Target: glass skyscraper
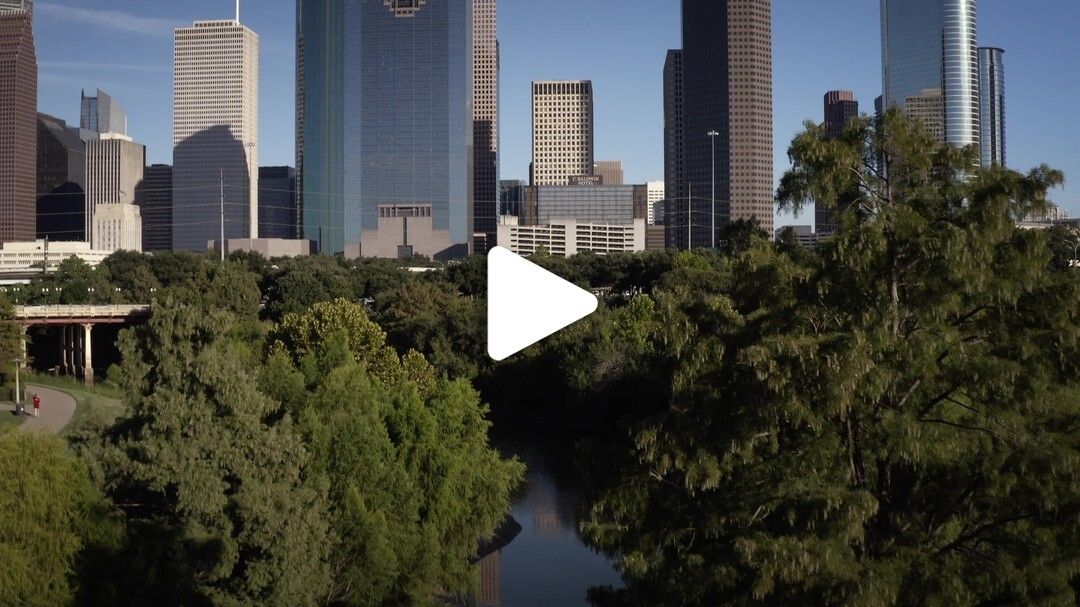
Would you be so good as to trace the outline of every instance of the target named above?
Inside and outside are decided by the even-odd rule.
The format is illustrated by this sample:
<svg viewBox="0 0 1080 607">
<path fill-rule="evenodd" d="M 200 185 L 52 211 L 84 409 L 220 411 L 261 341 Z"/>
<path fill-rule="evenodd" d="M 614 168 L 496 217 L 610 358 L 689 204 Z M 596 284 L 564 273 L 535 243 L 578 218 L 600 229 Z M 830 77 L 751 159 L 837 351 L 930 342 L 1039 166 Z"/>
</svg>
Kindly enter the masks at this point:
<svg viewBox="0 0 1080 607">
<path fill-rule="evenodd" d="M 300 0 L 297 4 L 297 185 L 304 238 L 317 241 L 322 252 L 336 253 L 358 243 L 364 255 L 361 234 L 380 230 L 380 218 L 395 214 L 387 209 L 402 207 L 430 210 L 432 229 L 447 234 L 453 251 L 438 251 L 440 255 L 465 255 L 473 234 L 473 0 L 347 0 L 332 3 L 319 0 Z"/>
<path fill-rule="evenodd" d="M 978 145 L 980 140 L 980 123 L 976 12 L 976 0 L 881 0 L 883 88 L 883 107 L 898 106 L 922 119 L 932 131 L 938 131 L 944 142 L 959 146 Z"/>
<path fill-rule="evenodd" d="M 81 97 L 80 129 L 84 140 L 95 138 L 104 133 L 127 135 L 127 117 L 122 107 L 105 92 L 98 89 L 95 96 L 87 96 L 83 91 Z"/>
<path fill-rule="evenodd" d="M 980 106 L 981 118 L 981 153 L 983 166 L 1006 166 L 1005 85 L 1003 59 L 1004 49 L 989 47 L 982 47 L 978 49 L 979 57 Z"/>
</svg>

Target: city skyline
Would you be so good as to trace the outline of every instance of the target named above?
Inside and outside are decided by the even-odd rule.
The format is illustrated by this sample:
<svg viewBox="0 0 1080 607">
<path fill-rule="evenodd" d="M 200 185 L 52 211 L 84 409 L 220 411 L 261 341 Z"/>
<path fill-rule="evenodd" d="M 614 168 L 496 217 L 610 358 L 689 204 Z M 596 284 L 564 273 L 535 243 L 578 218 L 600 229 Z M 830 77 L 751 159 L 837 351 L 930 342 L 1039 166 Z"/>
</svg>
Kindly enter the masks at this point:
<svg viewBox="0 0 1080 607">
<path fill-rule="evenodd" d="M 628 184 L 663 178 L 662 107 L 662 69 L 665 50 L 679 47 L 679 3 L 619 3 L 624 8 L 614 15 L 605 3 L 579 7 L 584 18 L 571 23 L 559 18 L 563 0 L 539 6 L 513 0 L 500 1 L 498 26 L 502 60 L 501 176 L 506 179 L 527 178 L 531 134 L 529 84 L 532 80 L 590 78 L 596 85 L 596 157 L 623 158 Z M 150 89 L 160 81 L 168 83 L 171 29 L 197 18 L 229 17 L 233 3 L 197 0 L 182 7 L 152 10 L 146 5 L 125 0 L 117 3 L 87 2 L 78 6 L 40 2 L 35 26 L 42 74 L 39 110 L 77 124 L 76 108 L 57 92 L 105 87 L 130 110 L 132 135 L 147 144 L 149 163 L 171 163 L 170 147 L 161 145 L 169 130 L 169 93 Z M 880 23 L 877 3 L 841 9 L 847 16 L 839 39 L 817 40 L 815 23 L 835 22 L 836 11 L 780 0 L 774 3 L 775 171 L 777 178 L 786 167 L 786 145 L 805 119 L 820 120 L 820 92 L 834 88 L 854 90 L 866 111 L 880 91 Z M 1069 36 L 1057 33 L 1066 19 L 1040 20 L 1036 15 L 1059 9 L 1067 14 L 1080 14 L 1080 9 L 1050 0 L 1019 8 L 1001 0 L 982 0 L 979 4 L 979 45 L 1005 47 L 1009 63 L 1009 165 L 1022 170 L 1044 161 L 1071 174 L 1080 173 L 1080 159 L 1071 149 L 1078 126 L 1067 120 L 1067 102 L 1076 83 L 1062 81 L 1063 95 L 1048 99 L 1035 84 L 1048 75 L 1047 57 L 1064 56 L 1079 44 Z M 262 155 L 263 165 L 293 165 L 293 4 L 289 1 L 272 0 L 244 10 L 244 21 L 263 38 Z M 597 31 L 589 38 L 588 16 L 594 14 L 638 36 L 615 36 Z M 109 39 L 74 53 L 70 34 L 89 23 L 98 24 L 88 37 Z M 1080 188 L 1067 186 L 1053 193 L 1053 199 L 1076 215 L 1080 210 Z M 539 63 L 529 50 L 553 30 L 559 39 Z M 146 47 L 126 68 L 116 59 L 124 48 Z M 579 60 L 584 52 L 597 59 L 584 68 Z M 810 55 L 797 50 L 810 44 L 820 51 Z M 840 7 L 842 3 L 830 0 L 825 5 Z"/>
</svg>

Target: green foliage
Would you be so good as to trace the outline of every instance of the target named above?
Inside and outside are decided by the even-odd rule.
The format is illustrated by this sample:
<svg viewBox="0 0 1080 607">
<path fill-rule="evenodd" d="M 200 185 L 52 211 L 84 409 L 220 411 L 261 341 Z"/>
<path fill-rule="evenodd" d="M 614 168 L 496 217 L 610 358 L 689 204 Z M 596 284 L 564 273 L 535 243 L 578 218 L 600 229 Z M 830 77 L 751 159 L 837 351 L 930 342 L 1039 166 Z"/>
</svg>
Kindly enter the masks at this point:
<svg viewBox="0 0 1080 607">
<path fill-rule="evenodd" d="M 939 146 L 914 123 L 891 111 L 879 122 L 857 122 L 838 140 L 829 139 L 814 125 L 792 143 L 793 170 L 782 181 L 778 199 L 790 208 L 807 201 L 852 201 L 841 212 L 843 229 L 814 255 L 793 258 L 758 240 L 727 263 L 709 264 L 701 257 L 680 256 L 654 296 L 657 315 L 603 349 L 637 351 L 654 382 L 670 384 L 672 396 L 629 420 L 626 451 L 608 449 L 592 473 L 599 490 L 584 531 L 600 547 L 618 555 L 631 587 L 606 598 L 633 604 L 852 604 L 856 605 L 1073 604 L 1080 565 L 1080 290 L 1075 274 L 1053 270 L 1044 234 L 1016 231 L 1013 218 L 1046 203 L 1046 189 L 1060 182 L 1061 174 L 1043 167 L 1025 175 L 1000 169 L 977 170 L 974 151 Z M 877 172 L 878 158 L 886 158 L 888 175 Z"/>
<path fill-rule="evenodd" d="M 410 282 L 380 297 L 377 303 L 380 310 L 379 318 L 394 345 L 401 350 L 412 349 L 426 353 L 428 359 L 435 368 L 451 377 L 475 378 L 486 358 L 486 300 L 461 296 L 450 284 L 431 282 Z"/>
<path fill-rule="evenodd" d="M 101 543 L 116 540 L 117 524 L 109 517 L 106 503 L 92 487 L 84 465 L 67 452 L 61 440 L 43 435 L 13 431 L 0 434 L 0 525 L 0 561 L 5 566 L 0 581 L 0 605 L 48 606 L 73 604 L 80 555 Z"/>
<path fill-rule="evenodd" d="M 22 348 L 23 330 L 14 319 L 14 308 L 6 294 L 0 291 L 0 384 L 5 386 L 14 382 L 14 360 L 22 356 Z"/>
<path fill-rule="evenodd" d="M 81 444 L 82 453 L 97 463 L 109 496 L 126 511 L 131 538 L 124 550 L 115 555 L 119 579 L 111 580 L 130 602 L 296 605 L 313 605 L 326 593 L 330 575 L 326 561 L 330 545 L 322 492 L 308 477 L 308 453 L 282 405 L 259 392 L 254 372 L 223 337 L 229 335 L 232 317 L 224 312 L 207 313 L 182 304 L 155 305 L 149 325 L 124 332 L 120 343 L 124 358 L 120 373 L 131 410 L 98 441 Z M 98 589 L 97 596 L 109 596 L 108 589 Z"/>
</svg>

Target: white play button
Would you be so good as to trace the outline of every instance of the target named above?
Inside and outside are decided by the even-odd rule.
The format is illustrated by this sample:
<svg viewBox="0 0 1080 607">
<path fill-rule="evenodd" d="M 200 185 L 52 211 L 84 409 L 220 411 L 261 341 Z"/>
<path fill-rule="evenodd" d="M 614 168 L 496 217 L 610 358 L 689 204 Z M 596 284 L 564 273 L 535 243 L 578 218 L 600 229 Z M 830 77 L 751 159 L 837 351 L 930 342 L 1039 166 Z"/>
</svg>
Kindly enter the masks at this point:
<svg viewBox="0 0 1080 607">
<path fill-rule="evenodd" d="M 496 247 L 488 254 L 488 353 L 494 360 L 501 361 L 595 312 L 598 306 L 597 297 L 502 247 Z"/>
</svg>

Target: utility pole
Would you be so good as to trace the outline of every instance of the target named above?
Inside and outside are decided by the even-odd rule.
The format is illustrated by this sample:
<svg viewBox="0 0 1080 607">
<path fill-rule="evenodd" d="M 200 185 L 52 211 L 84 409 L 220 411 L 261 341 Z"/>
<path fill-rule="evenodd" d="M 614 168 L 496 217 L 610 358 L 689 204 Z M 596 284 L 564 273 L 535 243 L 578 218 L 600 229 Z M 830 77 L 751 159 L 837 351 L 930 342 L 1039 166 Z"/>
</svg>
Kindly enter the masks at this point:
<svg viewBox="0 0 1080 607">
<path fill-rule="evenodd" d="M 711 249 L 716 250 L 716 172 L 715 149 L 716 137 L 720 134 L 713 129 L 706 134 L 711 138 L 712 146 L 712 193 L 711 198 L 712 202 L 711 217 Z"/>
<path fill-rule="evenodd" d="M 219 173 L 220 195 L 220 239 L 219 243 L 220 257 L 221 262 L 223 263 L 225 259 L 225 225 L 224 202 L 223 168 Z"/>
</svg>

